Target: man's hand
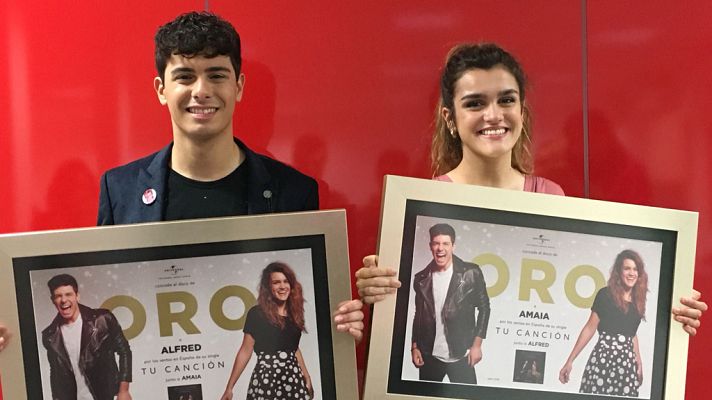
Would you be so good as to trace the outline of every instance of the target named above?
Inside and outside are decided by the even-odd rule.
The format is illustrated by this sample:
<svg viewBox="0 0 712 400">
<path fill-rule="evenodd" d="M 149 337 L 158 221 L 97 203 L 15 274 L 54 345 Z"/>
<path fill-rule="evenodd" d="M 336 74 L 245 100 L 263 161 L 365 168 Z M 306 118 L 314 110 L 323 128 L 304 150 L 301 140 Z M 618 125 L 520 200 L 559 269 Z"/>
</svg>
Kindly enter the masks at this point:
<svg viewBox="0 0 712 400">
<path fill-rule="evenodd" d="M 389 294 L 395 293 L 398 288 L 400 288 L 401 284 L 396 277 L 396 271 L 391 268 L 382 268 L 378 267 L 378 257 L 374 255 L 370 255 L 363 259 L 363 267 L 356 272 L 356 284 L 359 295 L 365 303 L 370 304 L 383 300 Z"/>
<path fill-rule="evenodd" d="M 672 311 L 675 320 L 683 324 L 683 329 L 691 336 L 695 336 L 700 326 L 700 318 L 703 312 L 707 310 L 708 307 L 706 303 L 700 300 L 701 296 L 701 293 L 693 289 L 693 294 L 689 297 L 682 297 L 680 301 L 684 307 L 674 307 Z"/>
<path fill-rule="evenodd" d="M 129 382 L 122 381 L 121 383 L 120 381 L 119 391 L 117 394 L 117 400 L 132 400 L 132 398 L 129 392 Z"/>
<path fill-rule="evenodd" d="M 132 398 L 129 392 L 119 392 L 117 395 L 117 400 L 132 400 Z"/>
<path fill-rule="evenodd" d="M 481 361 L 482 357 L 482 354 L 481 347 L 477 345 L 473 345 L 470 349 L 468 356 L 468 364 L 471 368 L 472 367 Z"/>
<path fill-rule="evenodd" d="M 335 321 L 337 331 L 342 332 L 346 332 L 352 336 L 357 343 L 360 342 L 363 336 L 364 322 L 363 324 L 364 314 L 362 310 L 363 304 L 361 300 L 355 299 L 357 300 L 349 300 L 339 303 L 336 310 L 333 315 L 334 323 Z"/>
<path fill-rule="evenodd" d="M 424 363 L 421 352 L 420 353 L 419 349 L 416 348 L 411 350 L 412 360 L 413 363 L 416 368 L 421 368 L 424 364 Z"/>
<path fill-rule="evenodd" d="M 9 341 L 11 336 L 9 329 L 4 325 L 0 323 L 0 351 L 1 351 L 5 348 Z"/>
</svg>

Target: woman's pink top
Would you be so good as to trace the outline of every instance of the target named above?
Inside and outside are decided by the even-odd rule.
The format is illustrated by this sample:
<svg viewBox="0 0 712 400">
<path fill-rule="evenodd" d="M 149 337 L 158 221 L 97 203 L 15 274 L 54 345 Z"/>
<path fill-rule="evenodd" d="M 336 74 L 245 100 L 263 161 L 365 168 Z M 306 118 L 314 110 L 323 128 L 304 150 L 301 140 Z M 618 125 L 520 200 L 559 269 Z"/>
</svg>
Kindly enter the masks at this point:
<svg viewBox="0 0 712 400">
<path fill-rule="evenodd" d="M 565 195 L 563 190 L 557 183 L 542 177 L 529 175 L 525 175 L 524 191 L 531 192 L 559 195 Z M 447 182 L 453 182 L 447 174 L 432 178 L 435 180 Z"/>
</svg>

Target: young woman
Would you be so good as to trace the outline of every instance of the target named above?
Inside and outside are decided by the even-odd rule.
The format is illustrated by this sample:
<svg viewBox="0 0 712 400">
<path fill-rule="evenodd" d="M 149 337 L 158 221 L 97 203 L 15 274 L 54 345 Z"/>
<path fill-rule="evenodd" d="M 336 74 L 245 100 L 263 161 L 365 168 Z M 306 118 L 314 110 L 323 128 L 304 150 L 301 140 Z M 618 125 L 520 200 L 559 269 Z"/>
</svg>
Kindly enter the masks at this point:
<svg viewBox="0 0 712 400">
<path fill-rule="evenodd" d="M 306 332 L 304 317 L 304 301 L 301 284 L 297 280 L 295 274 L 289 266 L 280 262 L 273 262 L 262 271 L 257 304 L 248 311 L 244 328 L 244 337 L 236 358 L 224 393 L 220 400 L 229 400 L 233 398 L 233 389 L 255 350 L 257 354 L 257 362 L 251 377 L 246 397 L 247 400 L 255 400 L 264 398 L 275 399 L 313 399 L 313 389 L 310 376 L 299 348 L 301 333 Z"/>
<path fill-rule="evenodd" d="M 431 154 L 434 179 L 453 182 L 535 192 L 564 195 L 562 188 L 552 181 L 532 175 L 531 135 L 529 114 L 526 99 L 526 78 L 521 66 L 513 56 L 495 44 L 460 44 L 450 50 L 440 80 L 440 98 L 435 111 L 435 130 L 433 134 Z M 366 303 L 373 303 L 396 291 L 400 286 L 393 268 L 378 268 L 376 255 L 364 257 L 363 267 L 356 272 L 358 293 Z M 700 323 L 699 318 L 708 305 L 699 300 L 700 294 L 694 290 L 693 296 L 681 299 L 682 307 L 672 308 L 676 319 L 690 335 L 694 335 Z"/>
<path fill-rule="evenodd" d="M 638 339 L 636 332 L 641 320 L 645 320 L 646 299 L 648 288 L 648 276 L 643 262 L 639 254 L 632 250 L 625 250 L 617 255 L 607 285 L 599 290 L 594 301 L 589 319 L 582 329 L 572 351 L 559 374 L 559 380 L 564 384 L 568 382 L 574 361 L 593 336 L 594 332 L 598 331 L 598 339 L 585 367 L 579 391 L 583 393 L 601 394 L 634 397 L 638 397 L 638 389 L 643 380 L 643 371 Z"/>
<path fill-rule="evenodd" d="M 436 110 L 435 131 L 433 135 L 431 153 L 433 172 L 436 180 L 563 195 L 563 190 L 555 183 L 544 178 L 532 176 L 532 162 L 529 113 L 526 98 L 526 78 L 518 62 L 508 53 L 494 44 L 461 44 L 450 50 L 440 83 L 440 99 Z"/>
</svg>

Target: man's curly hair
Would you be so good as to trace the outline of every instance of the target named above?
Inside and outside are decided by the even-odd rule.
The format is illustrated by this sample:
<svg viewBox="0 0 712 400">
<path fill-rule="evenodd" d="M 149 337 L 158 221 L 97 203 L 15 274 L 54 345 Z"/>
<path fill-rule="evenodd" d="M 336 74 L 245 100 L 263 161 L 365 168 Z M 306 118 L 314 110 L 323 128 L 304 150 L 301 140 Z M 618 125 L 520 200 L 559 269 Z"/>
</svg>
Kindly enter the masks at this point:
<svg viewBox="0 0 712 400">
<path fill-rule="evenodd" d="M 191 12 L 180 15 L 173 20 L 160 27 L 155 36 L 155 61 L 158 74 L 163 81 L 167 62 L 173 54 L 191 57 L 199 55 L 210 58 L 220 55 L 228 55 L 238 77 L 241 69 L 241 44 L 239 35 L 230 23 L 214 14 L 206 12 Z"/>
</svg>

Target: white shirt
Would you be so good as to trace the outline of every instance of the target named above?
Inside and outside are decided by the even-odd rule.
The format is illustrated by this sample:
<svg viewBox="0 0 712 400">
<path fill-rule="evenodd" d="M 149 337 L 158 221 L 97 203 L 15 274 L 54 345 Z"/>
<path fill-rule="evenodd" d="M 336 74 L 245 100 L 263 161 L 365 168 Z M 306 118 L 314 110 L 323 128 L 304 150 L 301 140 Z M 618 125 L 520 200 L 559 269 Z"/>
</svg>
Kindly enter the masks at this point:
<svg viewBox="0 0 712 400">
<path fill-rule="evenodd" d="M 447 362 L 453 362 L 459 360 L 456 358 L 451 358 L 445 334 L 445 330 L 442 318 L 442 312 L 450 283 L 453 275 L 453 265 L 451 262 L 444 271 L 432 271 L 432 287 L 434 303 L 436 329 L 432 355 L 442 361 Z"/>
<path fill-rule="evenodd" d="M 77 388 L 77 400 L 93 400 L 93 397 L 87 385 L 84 377 L 79 368 L 79 362 L 81 346 L 81 337 L 83 321 L 82 320 L 81 315 L 79 315 L 76 321 L 62 325 L 61 330 L 63 341 L 69 357 L 73 370 Z"/>
</svg>

